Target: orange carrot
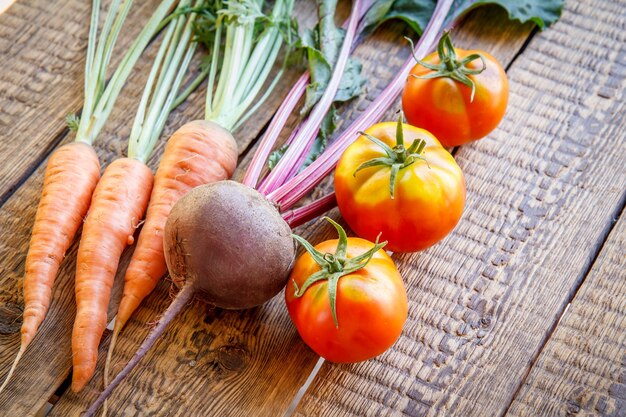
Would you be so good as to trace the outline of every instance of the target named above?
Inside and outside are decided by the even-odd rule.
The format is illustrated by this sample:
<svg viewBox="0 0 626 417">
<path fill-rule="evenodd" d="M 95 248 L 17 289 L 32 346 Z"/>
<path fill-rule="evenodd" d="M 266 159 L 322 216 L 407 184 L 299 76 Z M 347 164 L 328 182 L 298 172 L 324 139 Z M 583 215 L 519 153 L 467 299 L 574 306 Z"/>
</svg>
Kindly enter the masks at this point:
<svg viewBox="0 0 626 417">
<path fill-rule="evenodd" d="M 124 294 L 121 300 L 116 320 L 115 328 L 121 330 L 131 315 L 145 297 L 150 293 L 167 270 L 163 250 L 163 229 L 170 211 L 176 201 L 196 186 L 230 178 L 236 168 L 237 158 L 237 145 L 231 133 L 214 123 L 203 120 L 196 120 L 184 125 L 174 133 L 167 143 L 164 153 L 155 177 L 154 185 L 145 221 L 135 250 L 125 276 Z"/>
<path fill-rule="evenodd" d="M 9 381 L 21 357 L 34 337 L 48 310 L 51 300 L 53 284 L 64 255 L 72 242 L 88 210 L 92 194 L 100 176 L 100 167 L 98 157 L 90 145 L 80 142 L 73 142 L 59 148 L 51 154 L 45 173 L 42 195 L 37 211 L 25 266 L 25 274 L 23 282 L 24 300 L 24 311 L 21 332 L 21 343 L 19 352 L 0 390 L 1 392 Z"/>
<path fill-rule="evenodd" d="M 192 189 L 200 185 L 229 178 L 234 172 L 237 162 L 237 144 L 229 131 L 214 123 L 203 120 L 195 120 L 184 125 L 176 131 L 168 141 L 161 161 L 155 177 L 154 185 L 145 221 L 129 266 L 126 272 L 124 290 L 115 322 L 114 332 L 111 341 L 105 367 L 105 385 L 109 384 L 107 378 L 112 354 L 118 335 L 132 314 L 144 299 L 155 287 L 160 279 L 167 271 L 163 248 L 163 230 L 172 206 L 184 195 Z"/>
<path fill-rule="evenodd" d="M 107 310 L 111 290 L 121 254 L 126 246 L 134 242 L 133 235 L 146 210 L 153 181 L 152 172 L 143 162 L 129 158 L 122 158 L 115 161 L 108 166 L 94 192 L 90 209 L 84 225 L 78 252 L 76 271 L 76 295 L 77 311 L 72 336 L 73 370 L 72 389 L 76 392 L 80 391 L 93 375 L 96 364 L 98 345 L 107 324 Z"/>
</svg>

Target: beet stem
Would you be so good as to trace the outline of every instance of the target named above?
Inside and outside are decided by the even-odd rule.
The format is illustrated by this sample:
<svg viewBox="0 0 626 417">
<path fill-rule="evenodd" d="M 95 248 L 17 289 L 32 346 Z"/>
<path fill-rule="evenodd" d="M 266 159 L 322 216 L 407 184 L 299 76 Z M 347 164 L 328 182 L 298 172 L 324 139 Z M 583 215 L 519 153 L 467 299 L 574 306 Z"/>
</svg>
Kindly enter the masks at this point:
<svg viewBox="0 0 626 417">
<path fill-rule="evenodd" d="M 135 367 L 164 332 L 170 323 L 180 312 L 185 305 L 190 301 L 194 294 L 195 290 L 193 282 L 188 281 L 177 295 L 174 300 L 167 309 L 157 324 L 144 341 L 133 357 L 124 368 L 103 391 L 96 400 L 83 415 L 83 417 L 89 417 L 94 416 L 96 412 L 117 386 Z"/>
<path fill-rule="evenodd" d="M 309 221 L 334 208 L 337 205 L 335 193 L 333 192 L 304 206 L 295 209 L 289 210 L 281 214 L 283 218 L 289 225 L 293 229 Z"/>
</svg>

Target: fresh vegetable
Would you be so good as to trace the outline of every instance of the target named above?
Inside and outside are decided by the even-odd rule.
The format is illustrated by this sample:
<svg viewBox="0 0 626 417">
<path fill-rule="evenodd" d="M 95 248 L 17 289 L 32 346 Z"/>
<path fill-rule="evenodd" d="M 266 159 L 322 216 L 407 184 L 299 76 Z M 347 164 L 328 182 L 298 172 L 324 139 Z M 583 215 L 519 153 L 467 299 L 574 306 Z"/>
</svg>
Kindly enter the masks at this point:
<svg viewBox="0 0 626 417">
<path fill-rule="evenodd" d="M 402 95 L 402 105 L 408 121 L 412 125 L 423 128 L 434 134 L 445 147 L 454 147 L 482 138 L 498 126 L 504 115 L 508 99 L 508 81 L 503 68 L 494 57 L 483 51 L 469 51 L 453 48 L 449 33 L 445 33 L 439 42 L 437 52 L 429 55 L 422 61 L 418 60 L 411 72 Z"/>
<path fill-rule="evenodd" d="M 72 338 L 72 358 L 73 362 L 72 389 L 76 392 L 80 391 L 91 378 L 95 370 L 99 343 L 107 323 L 107 311 L 112 285 L 121 255 L 125 247 L 134 243 L 134 234 L 145 213 L 153 183 L 153 175 L 146 163 L 162 130 L 194 51 L 196 43 L 191 40 L 193 23 L 197 13 L 177 13 L 192 6 L 200 8 L 204 0 L 181 0 L 173 18 L 167 24 L 160 47 L 149 75 L 130 136 L 128 157 L 116 160 L 107 167 L 93 195 L 78 251 L 76 270 L 76 299 L 77 309 Z"/>
<path fill-rule="evenodd" d="M 24 310 L 20 350 L 1 387 L 0 392 L 6 387 L 22 356 L 31 342 L 45 317 L 51 301 L 53 284 L 65 253 L 71 244 L 87 213 L 93 192 L 100 177 L 100 166 L 98 158 L 91 145 L 104 125 L 129 74 L 142 52 L 158 29 L 161 22 L 175 1 L 167 0 L 160 4 L 118 65 L 109 83 L 105 83 L 108 67 L 116 43 L 133 0 L 116 0 L 111 3 L 103 26 L 98 37 L 98 26 L 101 4 L 101 0 L 93 0 L 85 70 L 84 95 L 84 104 L 80 118 L 73 115 L 68 117 L 69 127 L 77 132 L 74 142 L 60 147 L 51 154 L 45 174 L 41 200 L 38 207 L 26 261 L 23 285 L 24 291 Z"/>
<path fill-rule="evenodd" d="M 332 362 L 349 363 L 362 361 L 375 357 L 389 348 L 399 337 L 407 317 L 408 305 L 406 291 L 401 277 L 392 260 L 383 249 L 386 242 L 375 244 L 360 238 L 348 238 L 340 225 L 327 218 L 337 230 L 340 239 L 327 240 L 314 247 L 299 236 L 294 236 L 308 251 L 299 257 L 290 275 L 290 281 L 285 290 L 285 299 L 290 316 L 303 340 L 319 355 Z"/>
<path fill-rule="evenodd" d="M 387 248 L 395 252 L 411 252 L 425 249 L 445 237 L 457 224 L 463 212 L 466 192 L 463 173 L 452 156 L 428 131 L 402 123 L 402 114 L 397 123 L 389 122 L 376 124 L 365 131 L 346 150 L 339 161 L 335 174 L 335 190 L 337 202 L 342 216 L 357 235 L 371 241 L 381 234 L 389 243 Z"/>
<path fill-rule="evenodd" d="M 107 324 L 107 309 L 114 277 L 120 257 L 125 247 L 133 243 L 133 235 L 144 213 L 152 183 L 152 174 L 149 168 L 141 162 L 131 158 L 123 158 L 115 161 L 107 167 L 93 195 L 92 202 L 83 230 L 77 258 L 76 281 L 76 298 L 77 310 L 72 337 L 73 364 L 72 389 L 76 392 L 80 391 L 92 376 L 95 369 L 100 339 Z"/>
<path fill-rule="evenodd" d="M 176 203 L 166 223 L 164 245 L 169 272 L 177 286 L 192 285 L 202 299 L 212 305 L 229 309 L 242 309 L 262 304 L 282 289 L 291 268 L 295 253 L 295 249 L 290 237 L 290 229 L 272 205 L 259 193 L 234 181 L 222 181 L 197 187 Z"/>
</svg>

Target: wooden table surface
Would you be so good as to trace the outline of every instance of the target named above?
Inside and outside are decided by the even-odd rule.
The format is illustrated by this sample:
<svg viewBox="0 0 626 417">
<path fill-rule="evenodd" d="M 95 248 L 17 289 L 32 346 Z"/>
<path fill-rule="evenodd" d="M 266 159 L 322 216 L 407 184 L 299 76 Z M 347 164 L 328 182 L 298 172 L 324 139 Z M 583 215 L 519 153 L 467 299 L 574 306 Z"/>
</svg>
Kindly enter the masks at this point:
<svg viewBox="0 0 626 417">
<path fill-rule="evenodd" d="M 410 301 L 408 321 L 398 342 L 382 356 L 354 366 L 324 363 L 301 341 L 288 317 L 281 294 L 264 306 L 245 311 L 221 311 L 198 305 L 187 308 L 112 397 L 112 416 L 279 416 L 293 413 L 299 416 L 562 416 L 579 415 L 626 416 L 626 216 L 622 215 L 626 196 L 626 0 L 568 0 L 560 21 L 546 31 L 507 21 L 504 11 L 493 7 L 475 10 L 453 34 L 458 46 L 490 50 L 506 67 L 511 89 L 508 111 L 501 125 L 485 139 L 453 151 L 465 174 L 468 192 L 466 209 L 459 225 L 446 239 L 426 251 L 409 255 L 393 255 L 406 282 Z M 83 0 L 19 0 L 0 17 L 0 376 L 4 377 L 18 349 L 22 302 L 21 285 L 27 246 L 41 187 L 46 158 L 54 148 L 73 139 L 63 117 L 80 110 L 90 2 Z M 69 390 L 71 328 L 75 312 L 73 282 L 76 243 L 68 253 L 55 284 L 53 304 L 39 333 L 22 360 L 10 386 L 0 397 L 0 416 L 77 416 L 102 389 L 100 360 L 95 378 L 79 396 Z M 363 97 L 342 108 L 343 124 L 355 117 L 384 87 L 408 54 L 402 24 L 388 24 L 356 50 L 369 80 Z M 149 64 L 157 49 L 152 46 L 141 60 L 95 146 L 104 165 L 122 154 Z M 135 315 L 120 338 L 113 374 L 121 369 L 169 302 L 169 283 L 164 280 Z M 235 133 L 241 152 L 240 167 L 246 168 L 257 137 L 299 73 L 292 69 L 267 105 Z M 204 89 L 200 90 L 171 115 L 164 138 L 187 120 L 202 117 Z M 325 222 L 313 221 L 298 231 L 316 242 L 333 234 Z M 127 22 L 145 21 L 157 0 L 137 1 Z M 302 27 L 314 22 L 312 1 L 301 0 L 296 3 Z M 121 35 L 120 46 L 127 47 L 141 25 L 132 23 Z M 118 273 L 111 311 L 119 300 L 122 274 Z M 156 166 L 163 147 L 162 141 L 149 165 Z M 101 343 L 101 360 L 109 341 L 108 333 Z M 131 247 L 124 255 L 120 270 L 128 263 Z M 328 181 L 320 186 L 320 192 L 330 188 Z"/>
</svg>

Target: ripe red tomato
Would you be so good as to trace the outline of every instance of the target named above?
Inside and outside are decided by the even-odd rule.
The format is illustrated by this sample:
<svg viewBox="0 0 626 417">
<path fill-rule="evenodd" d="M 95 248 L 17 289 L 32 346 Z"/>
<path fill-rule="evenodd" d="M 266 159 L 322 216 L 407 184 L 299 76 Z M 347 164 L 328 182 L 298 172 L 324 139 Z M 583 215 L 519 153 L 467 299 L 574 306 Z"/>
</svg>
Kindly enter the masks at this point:
<svg viewBox="0 0 626 417">
<path fill-rule="evenodd" d="M 353 231 L 362 238 L 373 240 L 382 232 L 381 239 L 388 241 L 387 249 L 397 252 L 411 252 L 425 249 L 442 239 L 456 226 L 463 212 L 466 192 L 463 173 L 450 153 L 428 131 L 400 122 L 379 123 L 371 127 L 346 149 L 339 161 L 335 173 L 335 194 L 341 214 Z"/>
<path fill-rule="evenodd" d="M 405 86 L 402 97 L 402 106 L 408 122 L 413 125 L 430 131 L 446 147 L 453 147 L 482 138 L 495 129 L 504 116 L 508 99 L 508 82 L 504 69 L 494 57 L 483 51 L 455 49 L 446 33 L 442 38 L 437 52 L 430 54 L 421 62 L 414 66 Z"/>
<path fill-rule="evenodd" d="M 391 258 L 382 248 L 383 244 L 375 244 L 360 238 L 346 238 L 342 228 L 339 239 L 325 241 L 306 250 L 314 249 L 315 257 L 307 251 L 297 259 L 285 291 L 286 304 L 291 318 L 304 342 L 319 355 L 332 362 L 349 363 L 367 360 L 384 352 L 398 339 L 407 317 L 407 296 L 402 279 Z M 354 264 L 363 266 L 355 270 Z"/>
</svg>

